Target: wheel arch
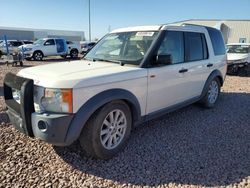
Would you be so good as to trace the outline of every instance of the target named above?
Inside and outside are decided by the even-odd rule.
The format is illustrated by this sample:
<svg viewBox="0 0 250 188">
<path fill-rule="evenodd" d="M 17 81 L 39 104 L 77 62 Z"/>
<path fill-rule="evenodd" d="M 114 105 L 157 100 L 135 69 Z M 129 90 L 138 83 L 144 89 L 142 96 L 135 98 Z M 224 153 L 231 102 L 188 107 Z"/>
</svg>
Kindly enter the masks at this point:
<svg viewBox="0 0 250 188">
<path fill-rule="evenodd" d="M 36 50 L 34 51 L 32 56 L 35 56 L 33 55 L 37 52 L 41 52 L 44 57 L 44 52 L 43 54 L 42 50 Z"/>
<path fill-rule="evenodd" d="M 96 95 L 91 98 L 85 103 L 80 108 L 75 115 L 67 132 L 67 134 L 65 138 L 65 142 L 68 145 L 72 143 L 77 139 L 78 139 L 84 126 L 89 119 L 99 108 L 108 103 L 115 100 L 122 100 L 127 103 L 131 111 L 133 122 L 139 121 L 141 116 L 140 104 L 135 95 L 130 92 L 130 91 L 122 89 L 111 89 L 102 92 Z"/>
<path fill-rule="evenodd" d="M 209 84 L 214 78 L 218 78 L 219 81 L 221 86 L 223 86 L 224 80 L 221 72 L 220 71 L 216 69 L 217 70 L 212 71 L 208 77 L 206 81 L 202 91 L 201 98 L 205 96 L 207 88 L 208 88 Z"/>
</svg>

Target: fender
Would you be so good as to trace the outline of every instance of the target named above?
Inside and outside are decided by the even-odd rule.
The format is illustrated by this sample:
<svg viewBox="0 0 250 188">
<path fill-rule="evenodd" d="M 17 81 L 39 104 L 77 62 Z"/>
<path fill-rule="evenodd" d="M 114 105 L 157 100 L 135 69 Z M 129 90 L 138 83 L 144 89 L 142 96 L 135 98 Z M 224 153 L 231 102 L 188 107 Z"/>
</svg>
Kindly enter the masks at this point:
<svg viewBox="0 0 250 188">
<path fill-rule="evenodd" d="M 123 89 L 110 89 L 112 90 L 107 90 L 100 93 L 91 98 L 79 109 L 75 115 L 75 116 L 70 125 L 65 138 L 65 143 L 68 145 L 72 144 L 75 140 L 79 138 L 82 129 L 88 120 L 95 111 L 105 104 L 114 100 L 126 100 L 131 108 L 132 109 L 132 113 L 133 121 L 137 121 L 140 119 L 141 115 L 140 105 L 135 95 L 128 91 Z"/>
<path fill-rule="evenodd" d="M 206 92 L 209 86 L 209 84 L 214 78 L 218 77 L 220 82 L 221 86 L 223 86 L 223 82 L 224 82 L 222 74 L 219 70 L 214 70 L 209 76 L 203 88 L 202 93 L 200 97 L 201 98 L 203 98 L 206 94 Z"/>
</svg>

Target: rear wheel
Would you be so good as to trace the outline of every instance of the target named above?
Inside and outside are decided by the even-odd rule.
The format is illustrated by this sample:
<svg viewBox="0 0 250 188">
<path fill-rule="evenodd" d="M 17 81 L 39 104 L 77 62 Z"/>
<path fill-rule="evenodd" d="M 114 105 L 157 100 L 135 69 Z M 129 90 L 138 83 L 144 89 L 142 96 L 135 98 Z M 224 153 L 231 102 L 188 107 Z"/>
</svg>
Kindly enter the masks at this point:
<svg viewBox="0 0 250 188">
<path fill-rule="evenodd" d="M 219 97 L 220 93 L 221 85 L 218 78 L 214 78 L 209 84 L 207 88 L 206 89 L 206 93 L 202 99 L 201 98 L 200 102 L 204 107 L 209 108 L 213 108 L 215 105 Z"/>
<path fill-rule="evenodd" d="M 70 56 L 73 60 L 74 59 L 78 57 L 78 50 L 74 49 L 73 48 L 70 52 Z"/>
<path fill-rule="evenodd" d="M 81 146 L 87 155 L 95 158 L 106 159 L 112 158 L 114 156 L 125 147 L 127 141 L 129 137 L 131 131 L 132 119 L 130 110 L 128 106 L 125 102 L 121 101 L 114 101 L 107 104 L 97 111 L 90 119 L 84 127 L 81 134 L 80 138 L 79 138 Z"/>
<path fill-rule="evenodd" d="M 36 61 L 42 61 L 43 57 L 43 53 L 40 51 L 35 51 L 33 55 L 33 59 Z"/>
</svg>

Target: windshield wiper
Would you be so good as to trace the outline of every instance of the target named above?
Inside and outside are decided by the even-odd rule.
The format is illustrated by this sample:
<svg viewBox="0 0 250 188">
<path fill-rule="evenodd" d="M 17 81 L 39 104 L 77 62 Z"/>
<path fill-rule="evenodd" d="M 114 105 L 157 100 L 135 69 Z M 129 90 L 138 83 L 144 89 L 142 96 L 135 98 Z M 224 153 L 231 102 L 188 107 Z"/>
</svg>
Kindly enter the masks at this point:
<svg viewBox="0 0 250 188">
<path fill-rule="evenodd" d="M 121 61 L 117 60 L 114 60 L 104 59 L 98 58 L 93 58 L 92 61 L 99 61 L 108 62 L 117 63 L 121 65 L 122 66 L 125 64 Z"/>
</svg>

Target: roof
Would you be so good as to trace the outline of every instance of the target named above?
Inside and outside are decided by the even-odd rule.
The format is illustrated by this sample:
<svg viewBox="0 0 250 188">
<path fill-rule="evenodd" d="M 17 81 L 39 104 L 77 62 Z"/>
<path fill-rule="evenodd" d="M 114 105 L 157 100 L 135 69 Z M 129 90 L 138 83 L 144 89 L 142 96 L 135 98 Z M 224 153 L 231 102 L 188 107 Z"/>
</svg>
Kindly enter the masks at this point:
<svg viewBox="0 0 250 188">
<path fill-rule="evenodd" d="M 202 28 L 206 28 L 206 27 L 202 25 L 190 24 L 162 24 L 164 25 L 160 25 L 144 26 L 139 26 L 123 28 L 117 29 L 112 31 L 111 33 L 127 32 L 136 31 L 156 31 L 170 29 L 182 29 L 184 28 L 190 30 L 200 30 Z"/>
<path fill-rule="evenodd" d="M 116 29 L 111 32 L 112 33 L 122 32 L 135 31 L 159 31 L 162 26 L 163 25 L 153 25 L 151 26 L 139 26 L 131 27 Z"/>
<path fill-rule="evenodd" d="M 186 19 L 188 20 L 184 20 L 173 22 L 174 23 L 186 22 L 193 21 L 246 21 L 250 22 L 250 19 Z"/>
</svg>

